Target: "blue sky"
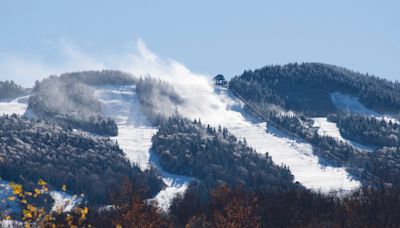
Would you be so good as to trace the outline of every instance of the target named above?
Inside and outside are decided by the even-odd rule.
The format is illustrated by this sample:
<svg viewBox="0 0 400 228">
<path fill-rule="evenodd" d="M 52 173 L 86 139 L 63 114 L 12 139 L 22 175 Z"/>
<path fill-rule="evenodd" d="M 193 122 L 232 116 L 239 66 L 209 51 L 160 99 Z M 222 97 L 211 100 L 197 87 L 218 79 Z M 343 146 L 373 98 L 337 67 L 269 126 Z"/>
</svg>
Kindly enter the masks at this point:
<svg viewBox="0 0 400 228">
<path fill-rule="evenodd" d="M 295 1 L 219 1 L 215 0 L 189 1 L 185 0 L 151 1 L 132 1 L 71 0 L 65 1 L 43 0 L 28 1 L 0 0 L 0 80 L 13 79 L 23 84 L 28 84 L 36 77 L 40 78 L 53 71 L 68 70 L 67 66 L 71 66 L 71 70 L 106 66 L 111 68 L 118 65 L 102 64 L 104 56 L 109 63 L 111 56 L 118 62 L 118 54 L 127 53 L 136 48 L 135 44 L 138 39 L 142 39 L 151 50 L 160 56 L 173 59 L 184 64 L 192 71 L 210 75 L 221 73 L 229 77 L 240 74 L 246 69 L 254 69 L 265 65 L 315 61 L 340 65 L 357 71 L 370 73 L 393 80 L 400 80 L 400 1 L 346 1 L 342 0 L 328 1 L 313 0 Z"/>
</svg>

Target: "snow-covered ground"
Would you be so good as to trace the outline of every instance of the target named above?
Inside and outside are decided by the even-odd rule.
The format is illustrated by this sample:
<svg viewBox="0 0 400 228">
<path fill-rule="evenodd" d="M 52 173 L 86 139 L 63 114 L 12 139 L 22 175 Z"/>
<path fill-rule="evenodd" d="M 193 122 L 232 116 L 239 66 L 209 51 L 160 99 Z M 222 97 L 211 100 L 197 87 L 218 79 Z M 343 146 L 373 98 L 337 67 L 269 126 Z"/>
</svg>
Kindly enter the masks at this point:
<svg viewBox="0 0 400 228">
<path fill-rule="evenodd" d="M 295 180 L 298 181 L 306 187 L 324 192 L 328 192 L 332 190 L 351 190 L 360 186 L 359 182 L 352 179 L 344 168 L 324 167 L 319 164 L 318 157 L 314 156 L 312 148 L 310 144 L 294 139 L 280 131 L 267 125 L 267 123 L 259 121 L 246 113 L 241 102 L 236 99 L 232 94 L 225 90 L 220 90 L 219 97 L 222 102 L 226 104 L 225 114 L 224 115 L 229 120 L 220 124 L 225 126 L 235 135 L 240 138 L 246 138 L 249 145 L 256 149 L 258 153 L 264 154 L 268 152 L 272 159 L 277 164 L 284 164 L 288 166 L 294 176 Z"/>
<path fill-rule="evenodd" d="M 0 212 L 6 214 L 19 213 L 21 209 L 19 201 L 17 197 L 15 200 L 10 200 L 9 197 L 13 196 L 13 191 L 8 182 L 0 179 Z M 65 212 L 69 212 L 83 200 L 79 197 L 70 195 L 64 192 L 56 191 L 52 191 L 49 193 L 53 200 L 55 201 L 52 208 L 53 211 L 59 210 L 59 209 Z"/>
<path fill-rule="evenodd" d="M 0 115 L 6 114 L 10 115 L 14 113 L 19 115 L 23 115 L 26 111 L 27 107 L 27 104 L 29 96 L 23 96 L 10 101 L 0 101 Z"/>
<path fill-rule="evenodd" d="M 52 211 L 58 211 L 69 212 L 78 205 L 82 202 L 82 198 L 78 197 L 79 196 L 73 195 L 73 196 L 64 192 L 58 191 L 51 191 L 49 195 L 53 198 L 54 202 L 52 209 Z"/>
<path fill-rule="evenodd" d="M 267 123 L 262 122 L 246 113 L 242 103 L 226 89 L 222 88 L 214 88 L 207 82 L 203 81 L 197 77 L 188 75 L 192 79 L 183 84 L 181 79 L 176 81 L 172 80 L 170 82 L 185 101 L 178 109 L 179 113 L 190 119 L 200 118 L 203 123 L 210 124 L 215 126 L 220 125 L 227 127 L 229 131 L 239 138 L 246 138 L 249 145 L 256 149 L 258 153 L 263 154 L 268 152 L 272 159 L 277 164 L 284 164 L 288 166 L 294 176 L 295 180 L 299 182 L 308 188 L 325 192 L 332 190 L 351 190 L 360 186 L 359 182 L 352 179 L 344 168 L 325 167 L 320 165 L 318 157 L 314 156 L 312 148 L 310 144 L 296 140 L 271 127 L 267 127 Z"/>
<path fill-rule="evenodd" d="M 182 64 L 174 60 L 160 57 L 146 48 L 144 42 L 138 42 L 138 53 L 129 56 L 128 60 L 123 62 L 124 67 L 115 67 L 136 75 L 149 75 L 171 83 L 176 91 L 185 102 L 177 107 L 178 112 L 189 119 L 200 118 L 203 123 L 210 124 L 215 126 L 220 125 L 227 127 L 231 132 L 240 138 L 245 137 L 249 145 L 253 147 L 261 154 L 269 153 L 275 163 L 288 165 L 297 182 L 298 181 L 308 188 L 325 191 L 334 190 L 349 190 L 359 187 L 360 183 L 353 180 L 343 168 L 324 167 L 320 165 L 317 157 L 312 154 L 312 145 L 292 138 L 279 131 L 268 126 L 266 122 L 262 122 L 246 114 L 242 104 L 226 90 L 217 90 L 211 85 L 207 76 L 193 73 Z M 116 119 L 119 127 L 119 135 L 115 138 L 132 162 L 138 164 L 141 169 L 147 169 L 152 165 L 159 169 L 164 181 L 168 187 L 159 193 L 155 198 L 162 207 L 166 208 L 172 197 L 185 191 L 190 178 L 172 175 L 165 172 L 157 165 L 157 160 L 152 157 L 149 150 L 151 146 L 151 137 L 158 131 L 147 123 L 145 116 L 141 113 L 134 87 L 122 87 L 108 87 L 96 88 L 95 95 L 102 101 L 105 114 Z M 365 111 L 356 101 L 358 100 L 344 95 L 333 93 L 332 98 L 337 106 L 341 105 L 345 109 L 352 108 Z M 6 111 L 11 110 L 7 104 Z M 348 107 L 349 102 L 352 106 Z"/>
<path fill-rule="evenodd" d="M 214 125 L 221 125 L 226 127 L 239 138 L 246 138 L 247 142 L 261 154 L 269 153 L 275 163 L 287 165 L 297 181 L 309 188 L 326 192 L 333 190 L 350 190 L 358 187 L 360 183 L 351 179 L 347 172 L 342 168 L 324 167 L 319 164 L 317 157 L 313 155 L 311 145 L 289 137 L 275 129 L 267 127 L 267 123 L 261 122 L 247 114 L 243 108 L 243 104 L 226 90 L 220 89 L 215 92 L 213 87 L 203 78 L 195 78 L 191 82 L 168 80 L 185 101 L 178 109 L 181 114 L 191 119 L 201 118 L 202 122 Z M 161 176 L 167 187 L 154 198 L 162 208 L 167 210 L 173 197 L 185 191 L 191 179 L 190 177 L 172 175 L 162 170 L 157 161 L 150 152 L 151 138 L 158 130 L 151 126 L 141 111 L 134 86 L 125 86 L 109 87 L 96 87 L 95 94 L 103 104 L 104 114 L 113 118 L 118 122 L 119 134 L 114 138 L 127 155 L 130 160 L 144 170 L 154 166 L 160 171 Z M 0 103 L 0 113 L 11 113 L 24 114 L 27 106 L 27 97 Z M 330 132 L 330 134 L 337 134 L 337 132 Z"/>
<path fill-rule="evenodd" d="M 380 116 L 380 114 L 364 106 L 359 100 L 359 98 L 352 96 L 344 94 L 337 92 L 333 92 L 335 93 L 331 93 L 331 99 L 335 106 L 339 108 L 340 109 L 351 112 L 357 114 L 367 115 L 376 116 Z"/>
<path fill-rule="evenodd" d="M 329 122 L 326 117 L 319 117 L 317 118 L 313 118 L 314 122 L 314 127 L 317 127 L 318 129 L 318 134 L 325 136 L 329 136 L 337 139 L 343 141 L 347 141 L 341 136 L 340 131 L 335 122 Z"/>
<path fill-rule="evenodd" d="M 400 124 L 400 121 L 391 116 L 387 115 L 383 115 L 379 116 L 375 116 L 375 118 L 377 118 L 379 120 L 383 120 L 387 122 L 390 122 Z"/>
<path fill-rule="evenodd" d="M 370 152 L 374 151 L 374 148 L 355 142 L 354 141 L 343 138 L 338 127 L 337 128 L 337 124 L 333 122 L 329 122 L 326 117 L 319 117 L 317 118 L 313 118 L 314 122 L 314 127 L 318 127 L 318 134 L 322 136 L 329 136 L 334 138 L 340 141 L 346 142 L 347 143 L 358 149 Z"/>
<path fill-rule="evenodd" d="M 220 89 L 215 90 L 207 81 L 200 78 L 194 78 L 190 82 L 183 80 L 178 81 L 168 80 L 185 102 L 177 108 L 178 112 L 189 119 L 200 118 L 203 123 L 226 126 L 234 135 L 240 138 L 246 138 L 248 144 L 262 154 L 269 153 L 276 164 L 284 164 L 288 166 L 293 174 L 295 179 L 308 188 L 325 192 L 332 190 L 351 190 L 360 186 L 359 182 L 352 179 L 344 168 L 328 167 L 321 166 L 317 157 L 313 155 L 312 145 L 292 138 L 273 128 L 267 128 L 267 123 L 261 122 L 247 114 L 240 101 L 233 96 L 228 90 Z M 133 162 L 139 164 L 142 169 L 148 167 L 151 162 L 149 149 L 151 145 L 151 137 L 157 130 L 149 126 L 141 112 L 133 87 L 120 87 L 118 88 L 101 88 L 96 90 L 95 94 L 103 102 L 105 113 L 110 116 L 117 119 L 120 130 L 120 134 L 116 138 L 119 144 Z M 159 204 L 165 206 L 175 193 L 185 191 L 189 178 L 183 176 L 184 184 L 171 181 L 171 176 L 165 174 L 162 179 L 170 187 L 161 192 L 157 197 Z"/>
<path fill-rule="evenodd" d="M 320 165 L 317 157 L 313 155 L 312 147 L 310 144 L 298 141 L 289 137 L 285 137 L 283 133 L 273 127 L 269 127 L 267 132 L 267 123 L 263 122 L 247 122 L 245 121 L 239 124 L 228 126 L 228 128 L 232 133 L 241 138 L 245 137 L 249 145 L 256 149 L 259 153 L 263 154 L 268 153 L 276 164 L 282 164 L 287 165 L 294 176 L 296 182 L 297 180 L 306 187 L 324 192 L 328 192 L 332 190 L 351 190 L 360 186 L 359 182 L 352 180 L 345 169 L 343 168 L 324 167 Z"/>
<path fill-rule="evenodd" d="M 201 118 L 202 122 L 214 125 L 221 125 L 226 127 L 239 138 L 246 138 L 247 142 L 261 154 L 269 153 L 275 163 L 288 165 L 296 180 L 308 188 L 325 192 L 333 190 L 351 190 L 360 186 L 359 182 L 352 180 L 344 168 L 324 167 L 320 165 L 317 157 L 313 155 L 312 146 L 304 142 L 300 142 L 287 136 L 275 129 L 267 127 L 267 123 L 257 121 L 257 119 L 247 115 L 243 108 L 243 104 L 226 90 L 218 90 L 216 94 L 214 89 L 193 85 L 173 84 L 177 91 L 185 101 L 178 109 L 181 114 L 191 119 Z M 173 198 L 177 195 L 185 192 L 191 179 L 190 177 L 174 175 L 166 172 L 160 167 L 157 157 L 149 151 L 151 144 L 151 138 L 158 130 L 150 126 L 140 109 L 134 86 L 128 87 L 106 87 L 96 88 L 95 94 L 103 104 L 103 110 L 106 115 L 116 119 L 119 127 L 119 135 L 115 138 L 130 160 L 144 170 L 152 165 L 158 169 L 164 182 L 168 186 L 153 198 L 162 210 L 168 210 Z M 201 106 L 197 103 L 201 101 Z"/>
<path fill-rule="evenodd" d="M 167 172 L 162 169 L 159 163 L 159 159 L 156 154 L 152 153 L 150 159 L 152 165 L 158 169 L 162 177 L 164 182 L 168 186 L 154 197 L 154 199 L 158 204 L 158 205 L 163 211 L 167 211 L 172 203 L 172 201 L 175 197 L 184 193 L 188 187 L 188 184 L 194 179 L 189 177 L 177 175 L 172 174 Z"/>
<path fill-rule="evenodd" d="M 174 175 L 164 171 L 159 164 L 157 157 L 150 150 L 152 144 L 151 141 L 152 137 L 158 130 L 151 126 L 144 115 L 140 110 L 140 105 L 138 101 L 134 86 L 121 86 L 119 87 L 100 87 L 96 88 L 95 93 L 96 97 L 101 101 L 104 114 L 115 119 L 119 128 L 118 136 L 113 138 L 118 142 L 120 147 L 127 155 L 131 162 L 137 165 L 143 170 L 150 168 L 150 166 L 157 168 L 163 181 L 167 187 L 158 193 L 154 199 L 162 210 L 167 211 L 174 197 L 185 192 L 191 179 L 189 177 Z"/>
<path fill-rule="evenodd" d="M 24 223 L 20 221 L 14 220 L 10 219 L 12 220 L 0 220 L 0 227 L 5 228 L 11 228 L 20 227 L 24 227 Z"/>
<path fill-rule="evenodd" d="M 367 115 L 372 116 L 380 120 L 384 120 L 388 122 L 390 121 L 400 123 L 399 121 L 394 118 L 390 115 L 386 114 L 382 114 L 368 108 L 363 105 L 359 100 L 359 98 L 349 95 L 344 94 L 337 92 L 333 93 L 331 93 L 331 99 L 335 106 L 340 109 L 346 111 L 357 114 L 363 115 Z"/>
<path fill-rule="evenodd" d="M 98 87 L 95 91 L 95 95 L 102 103 L 102 108 L 104 115 L 112 118 L 118 123 L 118 136 L 113 137 L 118 143 L 121 148 L 126 154 L 130 161 L 135 164 L 143 170 L 150 168 L 150 154 L 149 150 L 151 146 L 151 137 L 157 132 L 156 128 L 152 127 L 140 110 L 140 105 L 138 101 L 134 86 L 129 86 L 111 87 Z"/>
</svg>

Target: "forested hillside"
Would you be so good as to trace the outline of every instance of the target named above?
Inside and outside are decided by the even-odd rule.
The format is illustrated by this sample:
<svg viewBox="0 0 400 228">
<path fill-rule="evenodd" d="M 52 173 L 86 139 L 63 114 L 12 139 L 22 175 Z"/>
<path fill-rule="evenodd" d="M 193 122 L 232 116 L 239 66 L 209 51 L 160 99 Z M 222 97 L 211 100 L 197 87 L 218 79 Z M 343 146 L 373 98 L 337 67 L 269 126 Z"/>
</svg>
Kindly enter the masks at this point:
<svg viewBox="0 0 400 228">
<path fill-rule="evenodd" d="M 134 76 L 117 71 L 90 71 L 67 74 L 62 74 L 60 77 L 52 76 L 36 83 L 29 101 L 29 108 L 35 112 L 35 114 L 43 118 L 50 119 L 62 123 L 71 125 L 73 127 L 103 135 L 107 135 L 116 136 L 118 132 L 117 126 L 114 120 L 102 116 L 101 103 L 93 95 L 93 90 L 87 85 L 108 85 L 131 84 L 135 82 Z"/>
<path fill-rule="evenodd" d="M 398 208 L 400 179 L 400 127 L 397 123 L 366 116 L 339 112 L 331 99 L 331 93 L 336 92 L 356 96 L 369 107 L 382 112 L 393 112 L 398 102 L 398 84 L 325 64 L 290 64 L 283 66 L 272 66 L 253 71 L 247 71 L 241 76 L 233 78 L 229 86 L 233 93 L 244 99 L 246 107 L 240 111 L 249 111 L 268 123 L 266 130 L 270 137 L 265 139 L 264 134 L 256 134 L 258 140 L 284 139 L 282 143 L 310 146 L 309 152 L 318 155 L 321 164 L 342 167 L 349 175 L 363 184 L 362 188 L 345 196 L 338 194 L 326 195 L 306 189 L 299 183 L 294 183 L 294 177 L 287 166 L 273 163 L 267 151 L 273 152 L 274 148 L 263 148 L 262 154 L 252 148 L 245 139 L 238 139 L 225 128 L 204 124 L 199 120 L 189 120 L 179 116 L 179 106 L 190 105 L 190 99 L 186 100 L 169 83 L 148 77 L 136 78 L 131 75 L 117 71 L 91 71 L 65 74 L 53 76 L 36 83 L 29 101 L 29 107 L 38 117 L 34 120 L 14 115 L 0 117 L 0 173 L 2 179 L 23 184 L 26 189 L 31 189 L 40 178 L 46 180 L 52 189 L 58 189 L 65 184 L 71 193 L 84 193 L 92 209 L 88 216 L 89 222 L 98 227 L 125 226 L 184 227 L 188 225 L 195 227 L 351 227 L 357 225 L 383 227 L 387 224 L 400 224 L 396 212 Z M 151 152 L 129 148 L 128 153 L 142 153 L 151 168 L 145 172 L 131 164 L 116 142 L 107 137 L 119 135 L 116 121 L 103 115 L 103 106 L 107 102 L 126 103 L 125 110 L 117 110 L 127 115 L 138 114 L 131 109 L 138 108 L 154 126 L 126 126 L 125 135 L 129 137 L 147 138 L 150 147 L 150 136 L 146 134 L 157 132 L 152 139 Z M 336 122 L 344 138 L 365 144 L 371 144 L 380 149 L 372 152 L 364 151 L 343 140 L 320 134 L 311 116 L 328 115 L 328 120 Z M 168 185 L 174 179 L 163 175 L 167 172 L 192 180 L 186 191 L 187 181 L 181 186 Z M 160 197 L 173 203 L 168 212 L 160 213 L 155 203 Z M 249 123 L 244 118 L 240 124 L 251 129 L 244 133 L 252 136 L 255 129 L 263 131 L 266 126 Z M 109 100 L 103 100 L 96 93 L 103 90 L 108 92 Z M 97 207 L 105 204 L 114 205 L 97 211 Z M 233 124 L 230 128 L 233 132 L 237 126 Z M 293 137 L 300 142 L 293 142 Z"/>
<path fill-rule="evenodd" d="M 0 81 L 0 100 L 3 99 L 10 99 L 15 98 L 26 93 L 26 90 L 19 85 L 17 85 L 14 81 L 10 80 L 12 81 Z"/>
<path fill-rule="evenodd" d="M 60 77 L 61 80 L 72 81 L 83 83 L 89 85 L 97 86 L 106 85 L 129 85 L 137 83 L 137 79 L 131 74 L 116 70 L 103 70 L 101 71 L 86 71 L 67 73 L 61 74 Z"/>
<path fill-rule="evenodd" d="M 400 126 L 397 121 L 391 120 L 387 121 L 387 120 L 362 115 L 358 115 L 347 113 L 339 113 L 337 114 L 332 114 L 328 116 L 328 120 L 336 123 L 339 128 L 342 135 L 347 138 L 367 145 L 373 145 L 379 147 L 389 146 L 390 147 L 399 147 L 400 145 L 399 136 L 400 138 Z"/>
<path fill-rule="evenodd" d="M 335 112 L 336 108 L 332 102 L 329 93 L 338 92 L 351 95 L 358 97 L 363 104 L 370 108 L 379 112 L 385 112 L 398 113 L 400 109 L 400 84 L 373 76 L 363 74 L 355 72 L 336 66 L 318 63 L 305 63 L 299 64 L 295 63 L 293 64 L 267 66 L 253 71 L 249 70 L 240 75 L 235 77 L 230 81 L 229 86 L 232 90 L 247 100 L 262 108 L 268 107 L 272 104 L 278 105 L 286 109 L 301 112 L 313 116 L 325 116 L 330 113 Z"/>
<path fill-rule="evenodd" d="M 278 128 L 303 139 L 312 144 L 314 153 L 322 159 L 321 163 L 346 167 L 353 175 L 367 185 L 372 184 L 376 186 L 382 183 L 388 183 L 398 186 L 400 182 L 396 176 L 400 173 L 397 160 L 398 154 L 398 124 L 371 117 L 360 115 L 346 114 L 337 109 L 331 100 L 331 93 L 338 92 L 358 97 L 363 104 L 377 111 L 384 112 L 397 113 L 400 109 L 400 84 L 373 76 L 365 75 L 342 68 L 326 64 L 312 63 L 294 64 L 269 66 L 253 71 L 246 71 L 240 76 L 234 77 L 230 82 L 229 86 L 232 91 L 246 101 L 249 109 L 254 113 Z M 361 151 L 349 144 L 328 136 L 320 135 L 309 117 L 316 116 L 328 116 L 330 120 L 336 122 L 343 137 L 358 142 L 383 148 L 372 153 Z M 297 112 L 290 114 L 284 114 L 283 110 L 293 110 Z M 393 148 L 383 147 L 392 146 Z"/>
<path fill-rule="evenodd" d="M 40 179 L 46 180 L 52 187 L 59 189 L 64 183 L 74 193 L 84 193 L 87 198 L 93 204 L 110 202 L 109 193 L 119 185 L 125 177 L 130 178 L 133 183 L 147 192 L 147 198 L 159 191 L 162 185 L 160 181 L 151 170 L 143 174 L 137 167 L 132 166 L 116 143 L 107 138 L 87 136 L 83 133 L 73 132 L 58 125 L 41 120 L 31 120 L 13 115 L 0 117 L 0 173 L 2 179 L 19 183 L 29 187 Z"/>
<path fill-rule="evenodd" d="M 158 132 L 153 138 L 153 150 L 160 158 L 160 163 L 163 168 L 168 171 L 176 174 L 194 177 L 198 179 L 202 188 L 209 189 L 213 188 L 221 184 L 226 184 L 230 186 L 236 186 L 243 185 L 252 190 L 266 191 L 274 189 L 289 189 L 294 187 L 293 178 L 288 168 L 275 165 L 272 161 L 268 154 L 264 155 L 257 154 L 254 150 L 247 145 L 246 141 L 241 141 L 228 132 L 227 128 L 221 128 L 216 129 L 209 126 L 205 126 L 199 121 L 195 121 L 191 122 L 180 118 L 169 118 L 167 122 L 162 123 Z"/>
<path fill-rule="evenodd" d="M 98 86 L 102 87 L 113 86 L 130 86 L 134 85 L 141 105 L 141 109 L 151 123 L 157 125 L 160 121 L 164 120 L 169 116 L 174 115 L 176 111 L 176 106 L 183 103 L 182 98 L 176 93 L 171 85 L 164 81 L 148 77 L 142 78 L 137 78 L 129 74 L 118 71 L 103 70 L 105 71 L 88 71 L 73 73 L 68 73 L 58 76 L 51 76 L 36 83 L 29 101 L 29 108 L 42 118 L 50 119 L 64 124 L 71 125 L 71 127 L 80 129 L 102 135 L 116 136 L 118 133 L 118 129 L 114 120 L 103 116 L 102 111 L 101 103 L 93 94 L 92 86 Z"/>
</svg>

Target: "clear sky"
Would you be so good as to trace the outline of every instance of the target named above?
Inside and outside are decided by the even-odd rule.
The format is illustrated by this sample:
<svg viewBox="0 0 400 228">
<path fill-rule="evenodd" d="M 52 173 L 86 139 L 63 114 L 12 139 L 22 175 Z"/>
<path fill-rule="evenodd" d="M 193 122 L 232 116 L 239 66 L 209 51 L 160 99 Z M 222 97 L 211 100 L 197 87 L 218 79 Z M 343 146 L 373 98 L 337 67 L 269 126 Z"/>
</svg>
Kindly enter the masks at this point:
<svg viewBox="0 0 400 228">
<path fill-rule="evenodd" d="M 45 72 L 39 69 L 42 65 L 54 66 L 67 65 L 65 51 L 79 60 L 80 52 L 88 53 L 92 56 L 113 56 L 131 49 L 138 38 L 142 39 L 151 50 L 163 57 L 171 58 L 186 65 L 191 71 L 212 75 L 222 73 L 229 77 L 240 74 L 246 69 L 253 69 L 271 64 L 284 64 L 290 62 L 321 62 L 339 65 L 361 72 L 366 72 L 394 80 L 400 80 L 400 1 L 339 0 L 332 1 L 310 0 L 294 1 L 285 0 L 267 1 L 204 0 L 198 1 L 179 0 L 155 1 L 138 1 L 67 0 L 63 1 L 45 0 L 24 1 L 20 0 L 0 0 L 0 80 L 18 78 L 17 72 L 33 77 L 28 70 L 32 69 L 33 74 L 44 74 L 52 71 L 50 66 Z"/>
</svg>

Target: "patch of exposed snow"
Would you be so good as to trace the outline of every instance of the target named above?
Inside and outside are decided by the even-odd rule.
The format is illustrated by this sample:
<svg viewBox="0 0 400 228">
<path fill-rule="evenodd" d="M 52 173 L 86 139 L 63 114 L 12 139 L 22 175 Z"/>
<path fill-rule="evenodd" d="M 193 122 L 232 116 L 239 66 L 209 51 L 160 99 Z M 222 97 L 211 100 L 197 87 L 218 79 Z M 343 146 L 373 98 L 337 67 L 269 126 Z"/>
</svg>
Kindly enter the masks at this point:
<svg viewBox="0 0 400 228">
<path fill-rule="evenodd" d="M 11 228 L 20 227 L 24 227 L 24 223 L 20 221 L 14 220 L 0 220 L 0 227 L 5 228 Z"/>
<path fill-rule="evenodd" d="M 340 131 L 335 122 L 329 122 L 326 117 L 321 117 L 319 118 L 311 118 L 314 120 L 314 124 L 313 127 L 317 127 L 318 129 L 318 134 L 324 136 L 329 136 L 337 139 L 343 141 L 347 141 L 341 136 Z"/>
<path fill-rule="evenodd" d="M 18 198 L 16 200 L 10 201 L 8 198 L 13 195 L 13 191 L 8 182 L 0 179 L 0 211 L 2 215 L 19 214 L 21 209 L 20 204 Z M 50 194 L 54 201 L 53 208 L 52 206 L 52 211 L 56 211 L 60 210 L 64 212 L 69 212 L 83 200 L 81 198 L 76 196 L 72 196 L 66 193 L 57 191 L 51 191 Z M 0 224 L 4 227 L 3 225 L 10 225 L 17 221 L 11 220 L 3 220 Z"/>
<path fill-rule="evenodd" d="M 137 165 L 141 170 L 145 170 L 150 168 L 150 155 L 149 150 L 152 144 L 151 140 L 153 136 L 158 130 L 151 127 L 141 126 L 137 127 L 130 125 L 118 124 L 118 136 L 112 138 L 117 140 L 119 146 L 124 152 L 133 164 Z"/>
<path fill-rule="evenodd" d="M 366 151 L 370 152 L 374 151 L 374 148 L 355 142 L 354 141 L 343 138 L 338 127 L 337 128 L 337 124 L 333 122 L 329 122 L 326 117 L 321 117 L 317 118 L 313 118 L 314 122 L 314 127 L 318 127 L 318 134 L 322 136 L 329 136 L 338 140 L 341 141 L 345 142 L 351 145 L 356 148 Z"/>
<path fill-rule="evenodd" d="M 157 202 L 157 205 L 162 211 L 167 212 L 171 206 L 174 198 L 178 196 L 183 195 L 186 191 L 188 187 L 188 184 L 183 184 L 185 185 L 175 186 L 168 186 L 157 194 L 153 199 L 154 200 Z"/>
<path fill-rule="evenodd" d="M 331 93 L 331 99 L 335 106 L 340 109 L 346 111 L 357 114 L 366 115 L 376 116 L 380 116 L 380 114 L 364 106 L 359 100 L 359 98 L 352 96 L 344 94 L 337 92 L 333 92 L 335 93 Z"/>
<path fill-rule="evenodd" d="M 114 205 L 107 205 L 100 207 L 98 210 L 98 212 L 102 213 L 103 212 L 107 212 L 112 210 L 116 208 L 115 207 Z"/>
<path fill-rule="evenodd" d="M 58 191 L 51 191 L 49 195 L 53 198 L 54 202 L 52 209 L 52 211 L 56 211 L 69 212 L 74 208 L 79 205 L 82 201 L 82 198 L 78 197 L 79 196 L 73 195 L 73 196 L 64 192 Z"/>
<path fill-rule="evenodd" d="M 400 121 L 390 116 L 386 115 L 383 115 L 375 117 L 376 118 L 379 120 L 383 120 L 389 123 L 391 121 L 393 123 L 395 123 L 400 124 Z"/>
<path fill-rule="evenodd" d="M 18 115 L 22 115 L 26 112 L 27 108 L 27 103 L 29 96 L 23 96 L 10 101 L 0 101 L 0 115 L 4 115 L 2 114 L 9 115 L 14 114 L 14 113 Z"/>
<path fill-rule="evenodd" d="M 179 175 L 175 175 L 168 172 L 164 171 L 160 165 L 158 156 L 151 152 L 151 159 L 150 157 L 151 164 L 159 170 L 161 178 L 167 187 L 158 193 L 154 198 L 160 208 L 164 211 L 168 211 L 168 210 L 172 203 L 172 201 L 176 196 L 181 195 L 185 192 L 189 185 L 189 183 L 195 179 L 190 177 Z"/>
</svg>

